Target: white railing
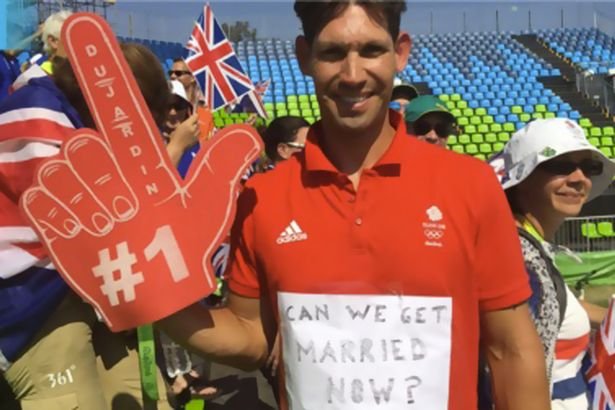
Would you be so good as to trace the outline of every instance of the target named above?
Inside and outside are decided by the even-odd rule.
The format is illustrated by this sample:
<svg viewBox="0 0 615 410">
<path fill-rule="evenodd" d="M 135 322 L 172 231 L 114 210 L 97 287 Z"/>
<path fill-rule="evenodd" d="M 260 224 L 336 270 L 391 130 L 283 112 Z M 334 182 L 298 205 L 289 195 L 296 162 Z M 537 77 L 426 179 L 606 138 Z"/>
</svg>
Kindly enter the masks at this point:
<svg viewBox="0 0 615 410">
<path fill-rule="evenodd" d="M 606 215 L 602 216 L 593 216 L 572 218 L 568 218 L 556 233 L 555 239 L 555 243 L 561 245 L 565 246 L 576 252 L 585 252 L 606 251 L 615 250 L 615 215 Z"/>
</svg>

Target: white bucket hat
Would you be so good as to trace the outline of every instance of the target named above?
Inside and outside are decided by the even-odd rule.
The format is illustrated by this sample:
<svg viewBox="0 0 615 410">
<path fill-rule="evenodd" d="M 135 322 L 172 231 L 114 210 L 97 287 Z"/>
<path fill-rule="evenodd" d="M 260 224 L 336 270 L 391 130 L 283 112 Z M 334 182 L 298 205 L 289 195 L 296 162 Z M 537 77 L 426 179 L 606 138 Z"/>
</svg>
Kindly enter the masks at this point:
<svg viewBox="0 0 615 410">
<path fill-rule="evenodd" d="M 600 195 L 610 184 L 615 173 L 615 164 L 599 150 L 588 141 L 582 128 L 574 121 L 564 118 L 555 118 L 551 119 L 538 119 L 530 122 L 523 128 L 514 133 L 505 146 L 501 157 L 495 157 L 492 165 L 497 172 L 503 157 L 504 167 L 503 172 L 499 172 L 502 185 L 505 190 L 517 185 L 527 178 L 540 164 L 567 153 L 582 151 L 591 151 L 594 158 L 603 162 L 603 171 L 601 175 L 591 177 L 592 187 L 588 201 Z"/>
</svg>

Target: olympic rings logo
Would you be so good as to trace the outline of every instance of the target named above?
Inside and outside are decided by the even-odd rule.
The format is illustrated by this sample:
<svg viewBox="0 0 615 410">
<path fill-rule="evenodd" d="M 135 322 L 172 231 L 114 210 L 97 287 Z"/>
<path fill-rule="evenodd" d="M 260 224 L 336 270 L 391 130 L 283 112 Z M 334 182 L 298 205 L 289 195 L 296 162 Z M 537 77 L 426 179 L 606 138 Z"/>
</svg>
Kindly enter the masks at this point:
<svg viewBox="0 0 615 410">
<path fill-rule="evenodd" d="M 440 239 L 444 236 L 444 232 L 443 231 L 435 230 L 431 230 L 428 229 L 424 230 L 424 232 L 425 236 L 430 240 L 436 240 Z"/>
</svg>

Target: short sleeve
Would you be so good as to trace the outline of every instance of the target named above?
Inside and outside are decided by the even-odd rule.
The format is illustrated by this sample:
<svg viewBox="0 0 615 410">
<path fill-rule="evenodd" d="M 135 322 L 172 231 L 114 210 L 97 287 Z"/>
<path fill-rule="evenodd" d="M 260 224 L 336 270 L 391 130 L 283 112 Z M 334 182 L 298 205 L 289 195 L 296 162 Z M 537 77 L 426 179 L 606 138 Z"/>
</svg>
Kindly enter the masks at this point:
<svg viewBox="0 0 615 410">
<path fill-rule="evenodd" d="M 503 191 L 494 174 L 489 167 L 485 167 L 485 173 L 475 181 L 478 190 L 475 200 L 477 224 L 476 238 L 475 259 L 480 307 L 481 311 L 489 311 L 507 308 L 525 302 L 531 295 L 528 279 L 525 269 L 519 239 L 514 220 L 509 206 Z"/>
<path fill-rule="evenodd" d="M 257 298 L 260 296 L 260 289 L 255 261 L 254 250 L 254 210 L 256 203 L 256 194 L 253 188 L 247 186 L 240 195 L 238 199 L 236 216 L 231 233 L 231 253 L 229 269 L 226 274 L 229 278 L 229 287 L 232 292 L 244 297 Z"/>
</svg>

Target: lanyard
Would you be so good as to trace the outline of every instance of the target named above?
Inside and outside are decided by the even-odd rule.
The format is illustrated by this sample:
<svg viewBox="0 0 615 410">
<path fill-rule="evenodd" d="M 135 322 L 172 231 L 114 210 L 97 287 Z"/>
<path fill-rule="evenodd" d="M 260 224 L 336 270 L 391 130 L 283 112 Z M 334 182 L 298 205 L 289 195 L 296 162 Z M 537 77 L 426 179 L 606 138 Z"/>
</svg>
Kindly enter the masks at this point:
<svg viewBox="0 0 615 410">
<path fill-rule="evenodd" d="M 525 219 L 524 220 L 522 226 L 528 233 L 536 239 L 542 244 L 546 242 L 542 236 L 530 222 Z"/>
<path fill-rule="evenodd" d="M 138 342 L 138 350 L 142 389 L 146 396 L 146 397 L 155 402 L 159 399 L 157 384 L 156 362 L 155 355 L 154 334 L 152 325 L 145 325 L 137 328 Z"/>
</svg>

